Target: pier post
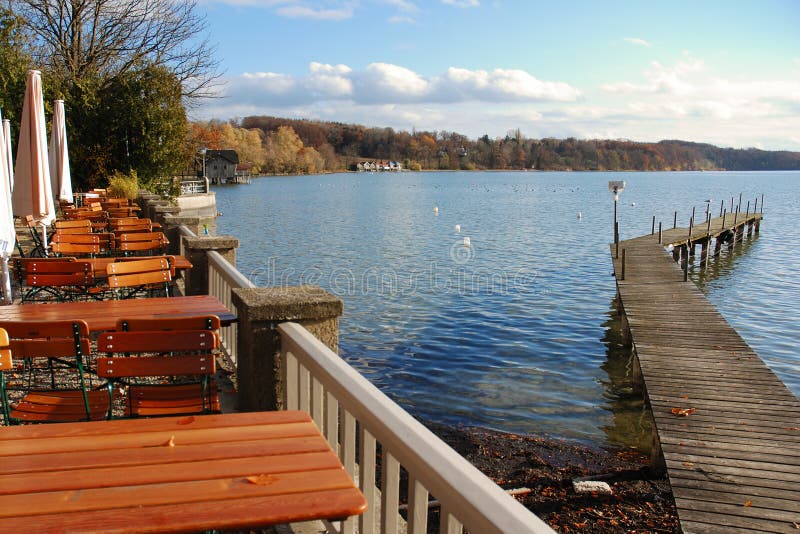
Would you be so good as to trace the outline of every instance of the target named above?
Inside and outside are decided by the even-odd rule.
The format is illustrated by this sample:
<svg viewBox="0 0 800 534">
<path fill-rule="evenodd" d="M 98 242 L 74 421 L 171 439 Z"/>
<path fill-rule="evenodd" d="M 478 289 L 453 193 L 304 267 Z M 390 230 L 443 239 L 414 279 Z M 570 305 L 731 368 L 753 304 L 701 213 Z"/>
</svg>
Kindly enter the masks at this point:
<svg viewBox="0 0 800 534">
<path fill-rule="evenodd" d="M 290 321 L 299 323 L 334 352 L 338 352 L 338 318 L 343 314 L 343 301 L 317 286 L 292 286 L 294 287 L 236 288 L 232 289 L 232 302 L 237 311 L 238 323 L 238 355 L 237 366 L 238 388 L 238 410 L 246 411 L 276 410 L 282 408 L 285 370 L 281 360 L 281 338 L 277 328 L 280 323 Z"/>
<path fill-rule="evenodd" d="M 625 281 L 626 265 L 626 251 L 623 247 L 622 251 L 621 266 L 621 280 Z"/>
<path fill-rule="evenodd" d="M 750 201 L 748 199 L 747 205 L 745 217 L 746 220 L 749 216 Z"/>
<path fill-rule="evenodd" d="M 652 236 L 655 232 L 655 226 L 656 216 L 654 215 L 652 219 L 651 234 Z"/>
<path fill-rule="evenodd" d="M 693 216 L 690 220 L 689 230 L 688 234 L 687 245 L 688 252 L 687 257 L 695 255 L 695 245 L 692 240 L 693 220 Z"/>
<path fill-rule="evenodd" d="M 689 261 L 688 254 L 686 250 L 684 250 L 683 254 L 685 259 L 684 260 L 682 265 L 683 267 L 683 272 L 684 276 L 683 278 L 684 282 L 688 282 L 688 275 Z M 686 245 L 681 248 L 686 248 Z"/>
<path fill-rule="evenodd" d="M 239 245 L 239 240 L 231 236 L 200 236 L 196 237 L 182 237 L 182 243 L 185 257 L 192 263 L 193 267 L 185 273 L 185 295 L 209 295 L 208 256 L 209 251 L 215 251 L 221 254 L 232 266 L 236 266 L 236 249 Z"/>
<path fill-rule="evenodd" d="M 724 199 L 723 201 L 722 199 L 720 208 L 720 212 L 719 216 L 722 217 L 723 215 L 724 203 Z"/>
<path fill-rule="evenodd" d="M 659 221 L 658 235 L 659 235 L 658 239 L 658 243 L 661 244 L 663 244 L 663 240 L 662 223 L 663 222 Z"/>
<path fill-rule="evenodd" d="M 709 244 L 710 238 L 708 238 L 701 243 L 701 266 L 707 268 L 708 264 L 709 250 Z"/>
<path fill-rule="evenodd" d="M 755 214 L 758 213 L 758 197 L 756 197 L 755 200 L 754 209 L 753 213 Z"/>
<path fill-rule="evenodd" d="M 673 229 L 676 229 L 677 227 L 677 210 L 676 212 L 675 210 L 674 215 Z"/>
<path fill-rule="evenodd" d="M 761 199 L 761 204 L 760 213 L 763 214 L 764 196 L 764 195 L 762 192 Z"/>
<path fill-rule="evenodd" d="M 742 193 L 740 192 L 738 205 L 737 207 L 737 211 L 740 211 L 742 202 Z"/>
</svg>

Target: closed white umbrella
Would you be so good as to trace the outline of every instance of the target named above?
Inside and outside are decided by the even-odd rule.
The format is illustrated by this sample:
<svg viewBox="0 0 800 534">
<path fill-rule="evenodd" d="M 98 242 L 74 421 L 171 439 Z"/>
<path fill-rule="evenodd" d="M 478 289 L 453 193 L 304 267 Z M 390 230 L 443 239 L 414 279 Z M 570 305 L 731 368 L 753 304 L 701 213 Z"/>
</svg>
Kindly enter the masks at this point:
<svg viewBox="0 0 800 534">
<path fill-rule="evenodd" d="M 30 70 L 27 74 L 27 84 L 24 97 L 15 167 L 15 180 L 12 198 L 14 215 L 21 216 L 32 215 L 35 221 L 42 226 L 44 253 L 47 249 L 47 238 L 46 227 L 54 221 L 56 215 L 51 186 L 48 157 L 47 140 L 43 98 L 40 71 Z"/>
<path fill-rule="evenodd" d="M 74 201 L 70 174 L 65 117 L 64 100 L 55 100 L 49 151 L 49 163 L 53 189 L 57 194 L 56 198 L 71 203 Z"/>
<path fill-rule="evenodd" d="M 10 186 L 10 189 L 13 193 L 14 183 L 14 175 L 12 151 L 10 125 L 10 119 L 3 119 L 2 123 L 3 129 L 3 134 L 5 137 L 6 153 L 8 174 Z"/>
<path fill-rule="evenodd" d="M 7 162 L 9 155 L 6 142 L 6 136 L 2 128 L 0 128 L 0 260 L 2 264 L 2 276 L 3 304 L 10 304 L 12 300 L 10 277 L 8 262 L 9 257 L 13 254 L 16 238 L 13 216 L 11 206 L 11 193 Z"/>
</svg>

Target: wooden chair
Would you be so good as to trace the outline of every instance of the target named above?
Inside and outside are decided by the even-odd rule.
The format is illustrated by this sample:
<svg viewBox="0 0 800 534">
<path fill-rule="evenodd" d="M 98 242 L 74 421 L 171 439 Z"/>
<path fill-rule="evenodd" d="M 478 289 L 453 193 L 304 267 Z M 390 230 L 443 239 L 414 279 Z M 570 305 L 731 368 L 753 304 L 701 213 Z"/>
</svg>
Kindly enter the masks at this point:
<svg viewBox="0 0 800 534">
<path fill-rule="evenodd" d="M 108 286 L 116 299 L 132 298 L 142 292 L 147 292 L 152 296 L 163 291 L 166 296 L 170 296 L 170 286 L 172 279 L 170 263 L 166 257 L 158 258 L 144 259 L 136 261 L 121 261 L 107 264 Z"/>
<path fill-rule="evenodd" d="M 56 321 L 1 321 L 0 327 L 7 331 L 10 351 L 19 362 L 11 367 L 10 379 L 5 380 L 4 393 L 8 408 L 7 422 L 14 424 L 32 422 L 62 422 L 105 419 L 109 403 L 109 394 L 106 388 L 91 390 L 86 384 L 84 359 L 90 352 L 89 326 L 82 320 L 60 320 Z"/>
<path fill-rule="evenodd" d="M 2 409 L 3 421 L 4 424 L 9 424 L 9 414 L 10 412 L 8 396 L 6 390 L 6 386 L 5 373 L 13 370 L 13 362 L 11 352 L 9 346 L 9 337 L 7 332 L 4 328 L 0 328 L 0 408 Z"/>
<path fill-rule="evenodd" d="M 128 391 L 125 406 L 125 417 L 132 417 L 211 413 L 220 413 L 220 408 L 217 385 L 212 378 L 216 371 L 215 352 L 219 346 L 219 339 L 216 333 L 209 330 L 192 330 L 161 331 L 109 332 L 101 334 L 98 340 L 98 351 L 118 355 L 97 358 L 97 370 L 98 376 L 108 379 L 109 399 L 115 387 L 122 386 Z M 109 414 L 113 409 L 109 403 Z"/>
<path fill-rule="evenodd" d="M 44 261 L 28 261 L 25 266 L 24 283 L 25 290 L 22 294 L 21 299 L 22 303 L 37 301 L 60 301 L 80 299 L 92 296 L 101 296 L 103 290 L 97 286 L 91 263 L 84 261 L 77 261 L 73 258 L 66 258 L 60 261 L 56 259 Z"/>
<path fill-rule="evenodd" d="M 132 233 L 121 233 L 116 235 L 116 249 L 118 253 L 124 255 L 163 254 L 167 245 L 169 242 L 166 238 L 163 232 L 134 232 Z"/>
<path fill-rule="evenodd" d="M 46 257 L 47 255 L 45 252 L 42 239 L 37 228 L 37 224 L 32 215 L 27 215 L 25 218 L 25 223 L 29 230 L 31 239 L 34 246 L 28 253 L 28 257 Z"/>
<path fill-rule="evenodd" d="M 116 207 L 108 208 L 107 211 L 110 218 L 135 216 L 139 210 L 138 206 L 125 206 L 121 207 Z"/>
<path fill-rule="evenodd" d="M 114 219 L 109 221 L 109 229 L 114 232 L 119 234 L 123 233 L 152 232 L 153 228 L 151 220 L 148 218 L 141 219 L 137 218 L 123 218 L 121 219 Z"/>
<path fill-rule="evenodd" d="M 92 232 L 92 222 L 87 219 L 75 219 L 71 220 L 59 220 L 54 223 L 56 234 L 87 234 Z"/>
</svg>

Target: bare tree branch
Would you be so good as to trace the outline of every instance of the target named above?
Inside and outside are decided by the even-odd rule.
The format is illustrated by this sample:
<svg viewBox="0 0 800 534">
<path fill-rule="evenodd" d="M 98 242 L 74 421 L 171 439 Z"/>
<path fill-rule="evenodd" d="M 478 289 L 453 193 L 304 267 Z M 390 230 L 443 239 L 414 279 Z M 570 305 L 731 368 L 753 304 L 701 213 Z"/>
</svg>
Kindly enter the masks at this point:
<svg viewBox="0 0 800 534">
<path fill-rule="evenodd" d="M 95 77 L 108 83 L 125 72 L 146 65 L 163 66 L 171 70 L 182 83 L 184 99 L 188 102 L 193 99 L 212 96 L 220 82 L 219 62 L 214 57 L 215 47 L 208 42 L 206 19 L 196 13 L 196 0 L 15 0 L 16 4 L 34 38 L 32 54 L 41 63 L 62 74 L 69 83 L 80 83 L 85 77 Z"/>
</svg>

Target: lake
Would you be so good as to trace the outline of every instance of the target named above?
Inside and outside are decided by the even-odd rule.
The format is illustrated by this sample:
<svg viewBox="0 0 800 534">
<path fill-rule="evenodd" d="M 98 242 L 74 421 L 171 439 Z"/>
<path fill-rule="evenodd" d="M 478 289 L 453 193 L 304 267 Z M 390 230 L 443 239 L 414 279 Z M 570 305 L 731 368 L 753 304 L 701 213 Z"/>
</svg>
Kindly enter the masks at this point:
<svg viewBox="0 0 800 534">
<path fill-rule="evenodd" d="M 708 199 L 716 216 L 723 198 L 726 207 L 742 193 L 742 207 L 765 194 L 764 218 L 759 235 L 727 252 L 706 272 L 695 267 L 690 275 L 721 312 L 794 392 L 800 395 L 800 356 L 795 336 L 800 330 L 800 261 L 794 242 L 800 172 L 607 173 L 603 172 L 424 172 L 416 173 L 358 173 L 254 179 L 251 185 L 217 186 L 217 234 L 238 236 L 237 266 L 258 286 L 317 284 L 342 298 L 346 308 L 340 323 L 340 355 L 416 417 L 443 423 L 469 425 L 569 439 L 597 445 L 648 446 L 650 420 L 630 386 L 630 353 L 618 344 L 615 292 L 608 242 L 613 241 L 613 199 L 607 188 L 608 180 L 626 180 L 618 206 L 621 240 L 651 232 L 652 216 L 670 227 L 677 209 L 679 226 L 687 226 L 694 206 L 703 219 Z"/>
</svg>

